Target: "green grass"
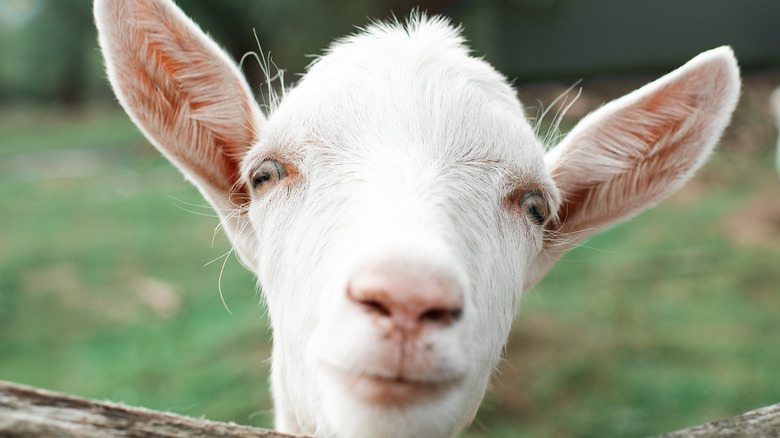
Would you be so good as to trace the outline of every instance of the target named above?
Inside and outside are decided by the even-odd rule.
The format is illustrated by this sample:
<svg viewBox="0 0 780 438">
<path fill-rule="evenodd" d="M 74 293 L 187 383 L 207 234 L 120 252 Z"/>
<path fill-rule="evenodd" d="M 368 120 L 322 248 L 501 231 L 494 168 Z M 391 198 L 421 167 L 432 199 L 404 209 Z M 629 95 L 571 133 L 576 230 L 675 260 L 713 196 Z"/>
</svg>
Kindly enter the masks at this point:
<svg viewBox="0 0 780 438">
<path fill-rule="evenodd" d="M 268 387 L 270 331 L 253 279 L 233 258 L 227 262 L 221 288 L 232 315 L 223 306 L 218 289 L 221 256 L 230 248 L 222 233 L 212 240 L 216 219 L 195 190 L 144 140 L 125 115 L 114 109 L 97 109 L 73 116 L 56 110 L 0 111 L 0 379 L 93 397 L 262 427 L 273 425 Z M 780 202 L 780 182 L 770 166 L 769 143 L 751 154 L 726 145 L 688 189 L 631 221 L 600 234 L 567 255 L 523 301 L 501 370 L 495 379 L 469 437 L 569 437 L 648 436 L 734 415 L 780 400 L 780 220 L 756 207 Z M 734 237 L 734 226 L 754 227 L 761 219 L 768 233 L 749 243 Z M 151 301 L 142 291 L 158 288 L 175 303 Z"/>
<path fill-rule="evenodd" d="M 0 179 L 0 324 L 0 378 L 101 399 L 109 399 L 187 414 L 260 426 L 272 425 L 267 375 L 270 344 L 267 323 L 252 276 L 233 259 L 227 263 L 222 281 L 223 295 L 232 315 L 224 308 L 217 288 L 222 259 L 208 265 L 230 249 L 224 234 L 211 241 L 217 221 L 197 192 L 147 144 L 126 116 L 115 109 L 73 117 L 49 112 L 14 115 L 0 122 L 0 161 L 23 167 L 6 169 Z M 60 175 L 69 150 L 90 151 L 99 159 L 91 168 L 74 176 Z M 180 302 L 171 311 L 146 302 L 141 290 L 150 283 L 158 285 Z"/>
</svg>

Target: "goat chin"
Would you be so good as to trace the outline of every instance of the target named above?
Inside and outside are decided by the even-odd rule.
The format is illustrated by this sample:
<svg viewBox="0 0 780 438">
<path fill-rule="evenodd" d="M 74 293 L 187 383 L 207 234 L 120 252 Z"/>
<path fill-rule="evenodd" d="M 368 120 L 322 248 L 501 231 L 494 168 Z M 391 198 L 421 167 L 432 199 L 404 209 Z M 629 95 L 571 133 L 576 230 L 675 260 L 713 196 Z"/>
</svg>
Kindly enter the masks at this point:
<svg viewBox="0 0 780 438">
<path fill-rule="evenodd" d="M 321 395 L 322 425 L 328 425 L 316 431 L 317 435 L 327 436 L 352 437 L 446 437 L 455 436 L 475 415 L 487 382 L 462 380 L 457 382 L 449 382 L 442 386 L 425 385 L 421 387 L 389 388 L 386 382 L 366 381 L 356 382 L 353 376 L 344 377 L 324 368 L 319 375 L 318 386 Z"/>
</svg>

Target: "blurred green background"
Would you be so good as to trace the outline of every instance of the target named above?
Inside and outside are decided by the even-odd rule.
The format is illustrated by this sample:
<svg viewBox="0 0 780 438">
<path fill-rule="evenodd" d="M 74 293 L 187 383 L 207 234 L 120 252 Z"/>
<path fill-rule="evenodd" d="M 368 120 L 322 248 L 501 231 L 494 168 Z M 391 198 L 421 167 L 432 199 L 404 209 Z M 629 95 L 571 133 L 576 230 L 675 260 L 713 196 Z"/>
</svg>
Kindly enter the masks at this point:
<svg viewBox="0 0 780 438">
<path fill-rule="evenodd" d="M 689 185 L 655 208 L 592 239 L 569 254 L 525 297 L 503 362 L 474 425 L 465 434 L 471 437 L 571 437 L 648 436 L 734 415 L 780 401 L 780 179 L 772 167 L 777 131 L 768 112 L 768 94 L 780 81 L 780 3 L 775 1 L 611 0 L 357 1 L 183 0 L 178 3 L 237 58 L 257 48 L 252 30 L 290 81 L 332 40 L 375 18 L 406 15 L 414 6 L 461 21 L 476 51 L 513 78 L 530 115 L 549 104 L 580 77 L 584 93 L 563 119 L 563 132 L 588 111 L 685 62 L 700 51 L 723 44 L 733 44 L 746 76 L 741 104 L 715 156 Z M 213 233 L 218 221 L 196 191 L 145 140 L 114 101 L 103 72 L 88 0 L 0 0 L 0 379 L 212 419 L 266 427 L 273 425 L 268 383 L 271 331 L 253 278 L 233 258 L 222 264 L 229 247 L 224 235 Z M 261 74 L 250 61 L 243 68 L 259 93 Z"/>
</svg>

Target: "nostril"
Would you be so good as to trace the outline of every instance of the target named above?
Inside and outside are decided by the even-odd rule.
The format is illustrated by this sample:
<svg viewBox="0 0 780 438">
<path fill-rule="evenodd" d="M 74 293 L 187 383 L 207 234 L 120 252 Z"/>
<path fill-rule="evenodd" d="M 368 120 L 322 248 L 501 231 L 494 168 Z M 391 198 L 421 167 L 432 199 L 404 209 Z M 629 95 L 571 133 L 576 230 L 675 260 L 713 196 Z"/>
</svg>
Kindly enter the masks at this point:
<svg viewBox="0 0 780 438">
<path fill-rule="evenodd" d="M 362 306 L 370 313 L 374 313 L 382 316 L 389 317 L 392 315 L 391 311 L 386 306 L 379 302 L 374 300 L 358 300 L 358 303 Z"/>
<path fill-rule="evenodd" d="M 350 284 L 346 290 L 348 298 L 369 314 L 374 314 L 389 317 L 392 315 L 392 309 L 386 304 L 382 302 L 386 300 L 386 292 L 380 291 L 373 288 L 367 288 L 360 285 Z"/>
<path fill-rule="evenodd" d="M 459 308 L 455 309 L 434 309 L 426 311 L 420 317 L 420 321 L 438 323 L 445 325 L 449 325 L 459 320 L 462 315 L 462 309 Z"/>
</svg>

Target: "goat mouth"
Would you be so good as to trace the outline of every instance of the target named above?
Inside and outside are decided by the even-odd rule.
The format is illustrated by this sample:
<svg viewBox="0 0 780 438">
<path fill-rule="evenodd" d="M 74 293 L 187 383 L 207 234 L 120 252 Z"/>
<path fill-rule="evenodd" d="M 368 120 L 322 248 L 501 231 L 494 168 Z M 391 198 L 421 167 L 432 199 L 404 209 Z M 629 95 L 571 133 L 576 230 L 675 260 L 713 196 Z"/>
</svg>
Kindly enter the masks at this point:
<svg viewBox="0 0 780 438">
<path fill-rule="evenodd" d="M 420 380 L 402 376 L 395 376 L 391 377 L 372 374 L 341 372 L 341 379 L 348 393 L 370 404 L 378 406 L 393 406 L 410 405 L 433 400 L 441 397 L 456 384 L 457 380 L 430 381 L 426 380 Z"/>
</svg>

